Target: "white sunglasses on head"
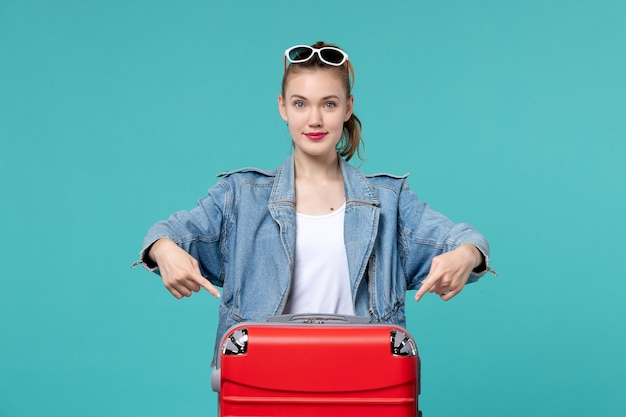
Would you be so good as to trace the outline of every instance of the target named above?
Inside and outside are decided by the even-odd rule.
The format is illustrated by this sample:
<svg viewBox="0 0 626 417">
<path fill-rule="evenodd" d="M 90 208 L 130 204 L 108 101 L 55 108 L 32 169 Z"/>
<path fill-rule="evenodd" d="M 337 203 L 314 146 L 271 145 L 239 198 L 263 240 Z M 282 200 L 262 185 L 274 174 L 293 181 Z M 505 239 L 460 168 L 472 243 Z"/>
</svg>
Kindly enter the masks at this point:
<svg viewBox="0 0 626 417">
<path fill-rule="evenodd" d="M 301 63 L 310 60 L 314 54 L 317 54 L 321 62 L 333 66 L 340 66 L 348 60 L 348 56 L 345 52 L 338 48 L 329 46 L 320 48 L 316 48 L 306 45 L 297 45 L 286 49 L 284 56 L 284 66 L 285 72 L 287 67 L 287 60 L 291 63 Z"/>
</svg>

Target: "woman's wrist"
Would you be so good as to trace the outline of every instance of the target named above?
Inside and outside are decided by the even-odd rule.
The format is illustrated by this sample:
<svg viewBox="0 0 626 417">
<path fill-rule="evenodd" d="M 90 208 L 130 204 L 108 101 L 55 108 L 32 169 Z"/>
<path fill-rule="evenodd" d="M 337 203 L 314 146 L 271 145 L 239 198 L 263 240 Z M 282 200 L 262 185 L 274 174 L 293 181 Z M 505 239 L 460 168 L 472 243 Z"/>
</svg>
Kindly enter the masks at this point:
<svg viewBox="0 0 626 417">
<path fill-rule="evenodd" d="M 156 264 L 158 264 L 158 254 L 161 249 L 169 243 L 174 243 L 168 238 L 165 237 L 157 239 L 148 249 L 147 255 L 150 260 Z"/>
<path fill-rule="evenodd" d="M 470 243 L 462 244 L 462 247 L 465 247 L 471 255 L 473 260 L 472 263 L 472 272 L 483 272 L 486 268 L 486 260 L 484 255 L 475 245 Z"/>
</svg>

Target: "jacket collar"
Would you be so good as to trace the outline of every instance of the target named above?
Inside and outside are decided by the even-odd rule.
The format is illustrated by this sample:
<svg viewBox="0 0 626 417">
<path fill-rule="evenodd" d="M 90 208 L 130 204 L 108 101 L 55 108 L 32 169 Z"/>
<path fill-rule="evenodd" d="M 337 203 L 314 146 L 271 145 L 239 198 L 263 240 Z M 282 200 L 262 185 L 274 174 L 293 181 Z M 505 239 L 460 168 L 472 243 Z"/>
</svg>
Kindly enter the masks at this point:
<svg viewBox="0 0 626 417">
<path fill-rule="evenodd" d="M 355 203 L 365 204 L 375 206 L 379 206 L 380 203 L 373 186 L 361 172 L 352 166 L 339 156 L 339 161 L 344 183 L 344 187 L 346 196 L 346 204 Z M 270 205 L 274 204 L 289 203 L 295 205 L 295 179 L 294 154 L 291 154 L 287 159 L 276 171 L 276 176 L 269 201 Z"/>
</svg>

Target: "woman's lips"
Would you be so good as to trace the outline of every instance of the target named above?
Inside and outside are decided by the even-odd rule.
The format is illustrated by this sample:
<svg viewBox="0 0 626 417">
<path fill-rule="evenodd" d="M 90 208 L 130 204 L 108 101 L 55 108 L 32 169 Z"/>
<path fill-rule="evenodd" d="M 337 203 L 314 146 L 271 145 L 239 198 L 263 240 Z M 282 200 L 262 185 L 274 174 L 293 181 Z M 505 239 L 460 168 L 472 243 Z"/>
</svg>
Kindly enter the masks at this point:
<svg viewBox="0 0 626 417">
<path fill-rule="evenodd" d="M 310 133 L 305 133 L 305 135 L 308 139 L 317 141 L 322 139 L 328 134 L 325 132 L 308 132 Z"/>
</svg>

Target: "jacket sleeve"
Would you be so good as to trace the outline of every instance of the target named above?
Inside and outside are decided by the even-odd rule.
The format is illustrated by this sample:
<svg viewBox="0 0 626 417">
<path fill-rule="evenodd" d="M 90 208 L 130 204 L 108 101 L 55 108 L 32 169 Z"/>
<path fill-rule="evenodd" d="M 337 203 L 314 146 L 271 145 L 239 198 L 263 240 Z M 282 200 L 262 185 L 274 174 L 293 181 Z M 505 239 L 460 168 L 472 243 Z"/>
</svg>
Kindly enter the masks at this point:
<svg viewBox="0 0 626 417">
<path fill-rule="evenodd" d="M 172 214 L 168 219 L 157 222 L 149 229 L 144 239 L 139 261 L 148 271 L 159 273 L 157 265 L 147 256 L 148 250 L 158 239 L 168 237 L 198 261 L 201 273 L 215 285 L 223 286 L 223 258 L 221 254 L 221 244 L 226 222 L 224 212 L 232 197 L 227 181 L 223 180 L 209 190 L 208 196 L 199 200 L 197 206 L 189 211 L 179 211 Z"/>
<path fill-rule="evenodd" d="M 477 247 L 483 255 L 484 263 L 471 274 L 468 283 L 476 281 L 489 270 L 489 246 L 487 240 L 475 229 L 467 223 L 454 223 L 444 215 L 430 208 L 428 204 L 421 202 L 415 194 L 409 188 L 408 182 L 404 182 L 400 193 L 399 214 L 399 237 L 404 259 L 404 266 L 407 279 L 407 289 L 412 290 L 418 289 L 429 272 L 432 260 L 436 256 L 448 251 L 453 250 L 466 243 L 470 243 Z"/>
</svg>

